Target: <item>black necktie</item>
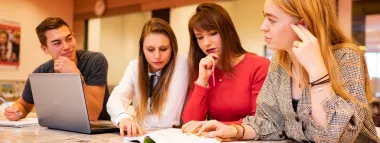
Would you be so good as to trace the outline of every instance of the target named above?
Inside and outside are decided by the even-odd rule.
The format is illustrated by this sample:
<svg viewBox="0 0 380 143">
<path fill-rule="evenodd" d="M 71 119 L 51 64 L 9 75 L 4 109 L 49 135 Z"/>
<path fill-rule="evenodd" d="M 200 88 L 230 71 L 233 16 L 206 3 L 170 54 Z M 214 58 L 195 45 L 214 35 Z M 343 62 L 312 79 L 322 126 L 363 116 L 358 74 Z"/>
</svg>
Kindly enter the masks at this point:
<svg viewBox="0 0 380 143">
<path fill-rule="evenodd" d="M 153 91 L 154 85 L 154 78 L 157 76 L 154 74 L 150 76 L 149 85 L 149 97 L 152 98 Z"/>
</svg>

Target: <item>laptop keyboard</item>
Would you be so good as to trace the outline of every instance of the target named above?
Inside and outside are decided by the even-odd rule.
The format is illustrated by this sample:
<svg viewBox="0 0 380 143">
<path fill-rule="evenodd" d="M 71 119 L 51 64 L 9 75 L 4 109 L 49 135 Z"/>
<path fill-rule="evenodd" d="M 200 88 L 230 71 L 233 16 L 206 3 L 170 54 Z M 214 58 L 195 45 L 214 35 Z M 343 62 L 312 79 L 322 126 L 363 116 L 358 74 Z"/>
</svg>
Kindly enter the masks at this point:
<svg viewBox="0 0 380 143">
<path fill-rule="evenodd" d="M 102 125 L 90 124 L 90 128 L 93 129 L 106 129 L 114 127 L 115 126 L 109 125 Z"/>
<path fill-rule="evenodd" d="M 90 128 L 93 129 L 103 129 L 116 128 L 116 127 L 112 122 L 108 121 L 94 121 L 96 122 L 91 121 L 90 124 Z"/>
</svg>

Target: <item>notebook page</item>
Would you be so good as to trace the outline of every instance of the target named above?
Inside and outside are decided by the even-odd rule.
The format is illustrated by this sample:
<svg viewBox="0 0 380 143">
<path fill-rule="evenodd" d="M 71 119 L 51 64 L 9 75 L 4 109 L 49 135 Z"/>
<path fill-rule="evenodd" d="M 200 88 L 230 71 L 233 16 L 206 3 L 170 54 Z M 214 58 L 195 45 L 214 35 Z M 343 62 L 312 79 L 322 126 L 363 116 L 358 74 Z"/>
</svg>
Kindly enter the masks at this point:
<svg viewBox="0 0 380 143">
<path fill-rule="evenodd" d="M 179 143 L 177 142 L 186 143 L 219 143 L 219 141 L 215 139 L 211 138 L 200 137 L 193 134 L 183 134 L 181 131 L 181 129 L 176 129 L 170 128 L 172 129 L 165 129 L 154 132 L 151 133 L 146 136 L 148 136 L 157 143 Z"/>
<path fill-rule="evenodd" d="M 29 126 L 33 126 L 38 125 L 38 119 L 36 118 L 25 118 L 23 119 L 22 119 L 18 121 L 12 121 L 4 120 L 0 120 L 0 126 L 13 127 L 17 127 L 19 128 Z"/>
</svg>

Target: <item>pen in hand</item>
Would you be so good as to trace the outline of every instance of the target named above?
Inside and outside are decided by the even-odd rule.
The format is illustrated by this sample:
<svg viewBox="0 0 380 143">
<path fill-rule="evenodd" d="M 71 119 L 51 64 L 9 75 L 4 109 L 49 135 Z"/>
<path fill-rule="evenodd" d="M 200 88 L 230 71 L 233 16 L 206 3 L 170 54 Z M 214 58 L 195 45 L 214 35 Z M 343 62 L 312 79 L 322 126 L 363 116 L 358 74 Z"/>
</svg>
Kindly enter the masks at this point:
<svg viewBox="0 0 380 143">
<path fill-rule="evenodd" d="M 13 108 L 5 101 L 5 98 L 4 100 L 1 96 L 0 99 L 5 105 L 6 103 L 6 107 L 7 105 L 9 108 Z M 17 116 L 21 117 L 19 116 L 22 116 L 17 112 L 15 112 Z"/>
</svg>

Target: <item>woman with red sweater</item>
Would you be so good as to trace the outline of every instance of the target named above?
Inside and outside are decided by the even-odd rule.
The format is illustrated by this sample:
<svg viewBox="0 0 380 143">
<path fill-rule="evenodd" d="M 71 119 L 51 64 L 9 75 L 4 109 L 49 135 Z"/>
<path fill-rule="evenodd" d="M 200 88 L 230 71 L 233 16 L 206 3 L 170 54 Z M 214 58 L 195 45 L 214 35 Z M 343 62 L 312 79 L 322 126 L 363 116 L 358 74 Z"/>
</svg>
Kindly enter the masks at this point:
<svg viewBox="0 0 380 143">
<path fill-rule="evenodd" d="M 181 127 L 183 132 L 193 132 L 199 128 L 206 119 L 212 119 L 220 121 L 226 124 L 240 124 L 243 118 L 249 115 L 255 115 L 256 109 L 256 98 L 262 86 L 266 76 L 270 62 L 269 60 L 252 53 L 248 53 L 241 45 L 239 38 L 232 21 L 229 15 L 225 9 L 219 5 L 214 3 L 203 3 L 198 6 L 195 13 L 191 18 L 189 22 L 190 44 L 190 48 L 188 57 L 189 67 L 189 83 L 190 89 L 189 98 L 183 113 L 182 117 L 185 124 Z"/>
</svg>

